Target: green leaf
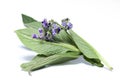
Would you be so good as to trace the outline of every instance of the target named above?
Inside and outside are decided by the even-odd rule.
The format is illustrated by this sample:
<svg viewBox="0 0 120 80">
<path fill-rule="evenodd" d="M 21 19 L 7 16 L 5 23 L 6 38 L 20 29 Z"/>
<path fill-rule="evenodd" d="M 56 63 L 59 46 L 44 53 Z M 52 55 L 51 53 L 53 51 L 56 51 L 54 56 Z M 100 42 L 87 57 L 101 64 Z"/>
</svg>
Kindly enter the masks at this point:
<svg viewBox="0 0 120 80">
<path fill-rule="evenodd" d="M 31 36 L 33 32 L 36 33 L 34 32 L 38 33 L 35 31 L 34 30 L 34 29 L 27 28 L 25 29 L 17 30 L 16 32 L 19 38 L 26 47 L 34 51 L 35 51 L 40 54 L 45 54 L 43 55 L 49 56 L 53 54 L 61 53 L 65 53 L 69 51 L 73 51 L 78 52 L 80 51 L 74 46 L 66 43 L 64 43 L 59 42 L 59 43 L 50 42 L 38 39 L 33 39 Z"/>
<path fill-rule="evenodd" d="M 36 22 L 36 20 L 31 17 L 28 16 L 24 14 L 22 14 L 22 19 L 24 24 L 34 22 Z"/>
<path fill-rule="evenodd" d="M 39 22 L 31 17 L 28 16 L 24 14 L 22 14 L 22 16 L 23 22 L 26 27 L 31 28 L 38 30 L 38 28 L 43 28 L 42 25 L 42 24 L 43 23 Z"/>
<path fill-rule="evenodd" d="M 43 30 L 42 23 L 40 22 L 33 22 L 25 24 L 24 24 L 26 27 L 34 29 L 38 31 L 39 28 L 42 28 Z"/>
<path fill-rule="evenodd" d="M 98 59 L 97 51 L 89 44 L 83 39 L 74 32 L 71 30 L 69 30 L 69 32 L 72 38 L 76 44 L 77 46 L 84 55 L 89 58 L 93 58 Z"/>
<path fill-rule="evenodd" d="M 54 64 L 57 63 L 65 62 L 70 60 L 75 59 L 79 57 L 78 53 L 74 52 L 66 52 L 68 53 L 61 54 L 57 54 L 46 57 L 42 57 L 38 55 L 30 62 L 26 63 L 23 63 L 21 66 L 24 71 L 32 71 L 38 69 L 39 69 L 48 65 Z"/>
<path fill-rule="evenodd" d="M 100 67 L 103 67 L 104 66 L 99 59 L 91 59 L 84 56 L 84 59 L 89 62 L 93 65 Z"/>
<path fill-rule="evenodd" d="M 21 64 L 21 68 L 26 71 L 30 71 L 31 70 L 27 70 L 29 66 L 34 66 L 32 65 L 37 64 L 37 61 L 42 61 L 46 58 L 48 57 L 42 55 L 38 55 L 36 56 L 29 62 Z M 44 66 L 39 67 L 42 68 L 46 66 Z"/>
<path fill-rule="evenodd" d="M 108 68 L 109 69 L 112 70 L 113 68 L 108 64 L 107 61 L 88 43 L 83 39 L 79 36 L 76 33 L 71 30 L 69 30 L 69 32 L 76 45 L 77 45 L 81 52 L 83 53 L 83 54 L 86 58 L 85 59 L 91 63 L 98 66 L 102 66 L 101 62 L 100 63 L 99 62 L 96 64 L 97 61 L 100 61 L 101 59 L 102 63 L 104 63 Z M 98 63 L 99 63 L 99 64 Z"/>
<path fill-rule="evenodd" d="M 61 30 L 59 34 L 56 34 L 54 38 L 55 40 L 55 41 L 67 43 L 74 45 L 75 45 L 74 41 L 72 40 L 70 36 L 65 30 Z"/>
</svg>

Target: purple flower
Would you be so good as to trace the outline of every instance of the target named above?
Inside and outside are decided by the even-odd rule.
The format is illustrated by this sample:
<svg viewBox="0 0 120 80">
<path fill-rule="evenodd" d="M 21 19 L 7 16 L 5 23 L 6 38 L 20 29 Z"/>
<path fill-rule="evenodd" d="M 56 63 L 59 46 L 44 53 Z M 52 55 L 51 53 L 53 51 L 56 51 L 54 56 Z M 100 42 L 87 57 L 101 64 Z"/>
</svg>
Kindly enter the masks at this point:
<svg viewBox="0 0 120 80">
<path fill-rule="evenodd" d="M 43 33 L 43 29 L 39 28 L 38 30 L 40 34 Z"/>
<path fill-rule="evenodd" d="M 60 32 L 61 28 L 59 27 L 55 29 L 54 27 L 52 30 L 52 32 L 53 36 L 54 36 Z"/>
<path fill-rule="evenodd" d="M 68 19 L 63 19 L 62 22 L 62 26 L 66 28 L 65 29 L 69 30 L 70 29 L 73 27 L 72 23 L 68 21 L 70 20 L 67 18 Z"/>
<path fill-rule="evenodd" d="M 65 26 L 63 27 L 67 26 L 67 25 L 66 21 L 62 21 L 62 26 Z"/>
<path fill-rule="evenodd" d="M 52 24 L 53 28 L 56 29 L 58 27 L 57 24 Z"/>
<path fill-rule="evenodd" d="M 55 36 L 57 34 L 55 30 L 56 29 L 52 29 L 52 35 Z"/>
<path fill-rule="evenodd" d="M 47 19 L 44 19 L 42 22 L 43 27 L 48 28 L 48 24 L 49 25 L 47 21 Z"/>
<path fill-rule="evenodd" d="M 42 39 L 44 38 L 44 33 L 42 28 L 39 28 L 38 30 L 39 34 L 39 38 Z"/>
<path fill-rule="evenodd" d="M 67 28 L 68 30 L 72 28 L 73 26 L 73 24 L 69 22 L 67 24 Z"/>
<path fill-rule="evenodd" d="M 61 29 L 57 24 L 53 24 L 52 27 L 53 25 L 52 32 L 53 37 L 54 36 L 59 33 Z"/>
<path fill-rule="evenodd" d="M 32 34 L 32 38 L 38 38 L 38 35 L 36 34 Z"/>
</svg>

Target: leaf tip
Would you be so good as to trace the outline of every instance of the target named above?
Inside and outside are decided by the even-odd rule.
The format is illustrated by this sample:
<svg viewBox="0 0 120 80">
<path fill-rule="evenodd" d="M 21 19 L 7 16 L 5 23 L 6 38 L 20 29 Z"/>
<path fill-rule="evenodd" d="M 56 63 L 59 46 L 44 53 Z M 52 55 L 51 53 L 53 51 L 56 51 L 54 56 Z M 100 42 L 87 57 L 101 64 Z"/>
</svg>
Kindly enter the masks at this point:
<svg viewBox="0 0 120 80">
<path fill-rule="evenodd" d="M 21 15 L 22 17 L 27 16 L 26 14 L 21 13 Z"/>
<path fill-rule="evenodd" d="M 24 16 L 23 12 L 21 15 Z"/>
<path fill-rule="evenodd" d="M 113 67 L 110 67 L 109 70 L 112 71 L 113 69 Z"/>
<path fill-rule="evenodd" d="M 31 17 L 26 15 L 22 13 L 22 15 L 21 13 L 22 19 L 24 24 L 32 22 L 36 22 L 36 20 Z"/>
<path fill-rule="evenodd" d="M 17 34 L 19 30 L 18 30 L 13 31 Z"/>
</svg>

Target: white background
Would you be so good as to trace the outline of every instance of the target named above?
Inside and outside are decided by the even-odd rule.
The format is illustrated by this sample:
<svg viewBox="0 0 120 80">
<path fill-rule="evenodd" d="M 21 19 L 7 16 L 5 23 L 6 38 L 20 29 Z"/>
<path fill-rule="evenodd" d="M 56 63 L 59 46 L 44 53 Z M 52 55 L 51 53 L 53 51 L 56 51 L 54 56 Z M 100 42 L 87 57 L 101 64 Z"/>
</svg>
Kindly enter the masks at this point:
<svg viewBox="0 0 120 80">
<path fill-rule="evenodd" d="M 120 27 L 120 0 L 0 0 L 0 80 L 120 80 Z M 41 70 L 36 71 L 32 73 L 32 76 L 30 76 L 25 72 L 21 70 L 20 65 L 22 63 L 30 60 L 37 53 L 28 50 L 24 48 L 23 44 L 21 43 L 14 32 L 15 30 L 19 29 L 24 28 L 22 21 L 21 14 L 23 13 L 32 17 L 40 21 L 45 18 L 49 19 L 53 19 L 59 22 L 60 22 L 60 20 L 67 17 L 71 19 L 71 21 L 74 25 L 73 30 L 81 36 L 96 48 L 101 54 L 112 66 L 114 68 L 113 71 L 110 71 L 105 68 L 100 68 L 85 64 L 85 63 L 78 60 L 82 60 L 81 59 L 71 62 L 71 64 L 65 65 L 52 66 Z M 74 64 L 74 63 L 78 63 L 79 64 Z"/>
</svg>

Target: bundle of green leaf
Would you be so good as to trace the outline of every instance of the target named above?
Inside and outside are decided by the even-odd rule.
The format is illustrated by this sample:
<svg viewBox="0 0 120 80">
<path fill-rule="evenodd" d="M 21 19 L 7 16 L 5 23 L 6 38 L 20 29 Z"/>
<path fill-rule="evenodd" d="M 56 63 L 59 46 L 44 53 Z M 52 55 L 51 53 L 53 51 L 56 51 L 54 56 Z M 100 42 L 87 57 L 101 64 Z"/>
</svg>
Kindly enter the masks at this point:
<svg viewBox="0 0 120 80">
<path fill-rule="evenodd" d="M 36 52 L 37 52 L 37 54 L 31 61 L 27 63 L 23 63 L 21 66 L 24 71 L 28 71 L 28 72 L 36 70 L 44 67 L 50 65 L 61 63 L 71 60 L 79 58 L 82 55 L 85 60 L 89 62 L 93 65 L 100 67 L 103 67 L 105 64 L 108 68 L 108 69 L 112 70 L 112 68 L 103 58 L 94 48 L 83 39 L 79 36 L 73 31 L 71 29 L 73 26 L 71 22 L 70 22 L 68 18 L 62 20 L 62 24 L 61 25 L 53 20 L 48 21 L 45 19 L 41 22 L 38 21 L 30 17 L 23 14 L 22 15 L 23 22 L 26 27 L 25 29 L 16 30 L 16 33 L 19 38 L 24 45 L 28 48 Z"/>
</svg>

